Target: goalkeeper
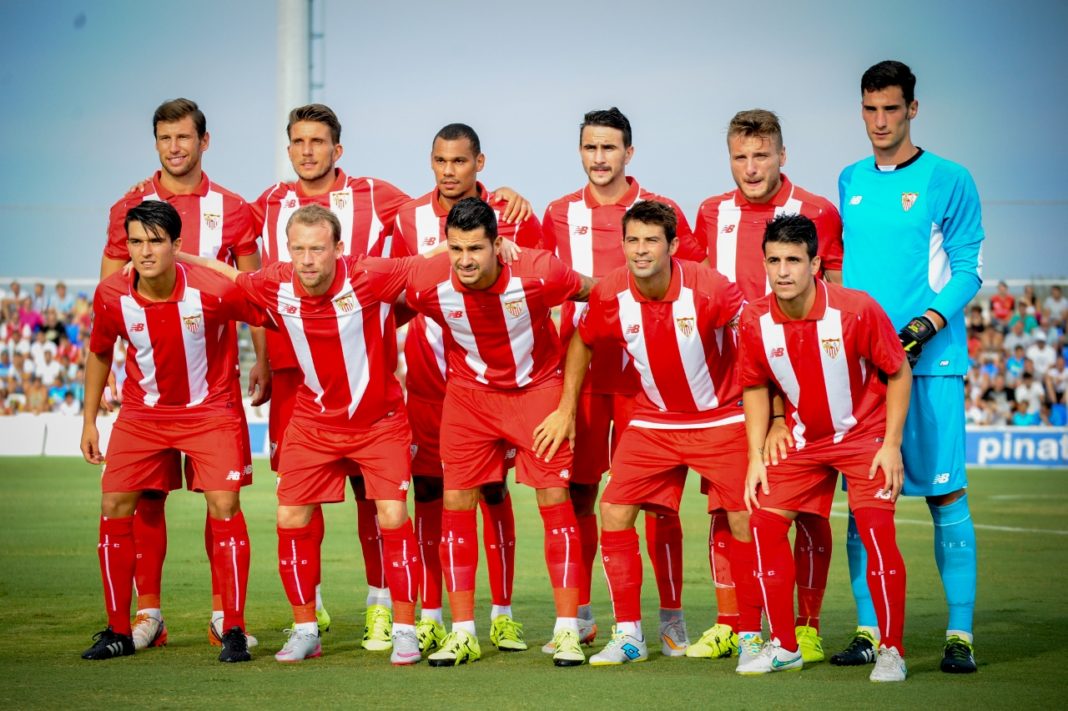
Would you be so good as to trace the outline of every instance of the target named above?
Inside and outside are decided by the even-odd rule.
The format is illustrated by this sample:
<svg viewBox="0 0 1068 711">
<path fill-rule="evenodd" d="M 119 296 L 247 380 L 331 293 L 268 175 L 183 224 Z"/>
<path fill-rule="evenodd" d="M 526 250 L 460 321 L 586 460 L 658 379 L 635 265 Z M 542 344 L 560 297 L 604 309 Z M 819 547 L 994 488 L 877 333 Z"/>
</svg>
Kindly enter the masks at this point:
<svg viewBox="0 0 1068 711">
<path fill-rule="evenodd" d="M 909 128 L 919 109 L 914 94 L 916 78 L 907 66 L 897 61 L 884 61 L 868 69 L 861 78 L 862 116 L 875 155 L 845 168 L 839 177 L 839 195 L 844 228 L 844 285 L 868 292 L 886 311 L 896 328 L 915 375 L 902 446 L 905 469 L 904 495 L 925 496 L 934 524 L 935 555 L 949 610 L 941 670 L 950 673 L 975 673 L 972 626 L 976 585 L 976 540 L 966 494 L 967 481 L 964 463 L 964 375 L 968 365 L 964 308 L 981 287 L 981 245 L 984 238 L 977 189 L 967 169 L 913 145 Z M 848 665 L 873 663 L 878 633 L 876 617 L 864 578 L 864 550 L 851 515 L 847 551 L 859 621 L 858 631 L 847 649 L 831 658 L 833 664 Z"/>
</svg>

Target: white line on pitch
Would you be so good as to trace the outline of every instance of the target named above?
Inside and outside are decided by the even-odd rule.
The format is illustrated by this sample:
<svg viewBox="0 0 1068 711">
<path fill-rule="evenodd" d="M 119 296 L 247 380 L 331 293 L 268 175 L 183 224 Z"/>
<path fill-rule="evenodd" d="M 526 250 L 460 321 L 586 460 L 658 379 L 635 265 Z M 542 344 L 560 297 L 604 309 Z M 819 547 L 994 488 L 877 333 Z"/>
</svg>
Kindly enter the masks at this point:
<svg viewBox="0 0 1068 711">
<path fill-rule="evenodd" d="M 1059 535 L 1068 536 L 1068 530 L 1060 530 L 1001 526 L 985 524 L 973 524 L 975 529 L 1005 532 L 1032 533 Z M 931 520 L 906 519 L 895 517 L 895 523 L 918 525 L 932 526 Z M 836 518 L 847 518 L 849 514 L 844 512 L 832 511 L 830 515 Z"/>
</svg>

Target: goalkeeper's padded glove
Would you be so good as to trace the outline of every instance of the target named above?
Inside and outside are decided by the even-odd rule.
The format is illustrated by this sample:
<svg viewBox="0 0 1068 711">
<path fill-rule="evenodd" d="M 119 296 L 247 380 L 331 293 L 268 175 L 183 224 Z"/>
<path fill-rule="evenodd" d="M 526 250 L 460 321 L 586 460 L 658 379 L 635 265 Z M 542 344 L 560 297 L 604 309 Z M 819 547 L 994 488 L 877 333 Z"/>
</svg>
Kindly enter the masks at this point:
<svg viewBox="0 0 1068 711">
<path fill-rule="evenodd" d="M 915 366 L 919 359 L 923 346 L 936 334 L 937 330 L 933 322 L 923 314 L 912 319 L 898 332 L 898 336 L 905 352 L 910 368 Z"/>
</svg>

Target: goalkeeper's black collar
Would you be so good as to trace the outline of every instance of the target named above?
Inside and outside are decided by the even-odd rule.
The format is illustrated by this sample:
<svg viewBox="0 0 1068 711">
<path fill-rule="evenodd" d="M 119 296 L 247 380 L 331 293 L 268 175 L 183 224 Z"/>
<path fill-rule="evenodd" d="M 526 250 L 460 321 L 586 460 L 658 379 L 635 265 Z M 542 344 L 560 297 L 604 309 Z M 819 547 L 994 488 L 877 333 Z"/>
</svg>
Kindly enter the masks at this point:
<svg viewBox="0 0 1068 711">
<path fill-rule="evenodd" d="M 914 155 L 904 162 L 893 166 L 881 166 L 876 163 L 876 169 L 881 172 L 891 172 L 903 169 L 914 163 L 924 154 L 924 150 L 921 147 L 917 147 L 917 151 Z"/>
</svg>

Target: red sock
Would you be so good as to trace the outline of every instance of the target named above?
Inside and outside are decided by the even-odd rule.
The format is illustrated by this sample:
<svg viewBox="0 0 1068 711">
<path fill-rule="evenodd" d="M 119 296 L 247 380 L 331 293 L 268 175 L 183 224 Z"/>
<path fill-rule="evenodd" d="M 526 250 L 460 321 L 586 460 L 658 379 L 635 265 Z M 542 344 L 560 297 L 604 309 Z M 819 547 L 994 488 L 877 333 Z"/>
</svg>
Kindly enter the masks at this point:
<svg viewBox="0 0 1068 711">
<path fill-rule="evenodd" d="M 130 607 L 132 596 L 132 587 L 136 556 L 133 532 L 134 517 L 110 518 L 101 516 L 99 528 L 98 555 L 102 578 L 105 606 L 109 626 L 118 634 L 131 635 Z"/>
<path fill-rule="evenodd" d="M 436 499 L 429 502 L 415 502 L 415 532 L 419 544 L 423 570 L 422 609 L 439 609 L 442 605 L 442 569 L 439 548 L 441 538 L 442 516 L 442 499 Z"/>
<path fill-rule="evenodd" d="M 753 541 L 744 542 L 733 538 L 728 549 L 730 564 L 736 588 L 736 600 L 739 614 L 737 632 L 756 632 L 762 629 L 761 619 L 762 607 L 760 589 L 756 579 L 756 556 Z"/>
<path fill-rule="evenodd" d="M 555 505 L 539 507 L 545 531 L 544 546 L 544 553 L 553 590 L 557 617 L 573 618 L 578 616 L 579 587 L 584 582 L 585 574 L 582 568 L 580 535 L 574 510 L 570 501 Z"/>
<path fill-rule="evenodd" d="M 250 560 L 250 543 L 245 519 L 242 512 L 238 512 L 233 517 L 224 520 L 208 518 L 214 541 L 212 562 L 213 580 L 218 580 L 224 616 L 223 628 L 226 632 L 235 626 L 245 630 L 244 612 Z"/>
<path fill-rule="evenodd" d="M 313 526 L 310 524 L 299 528 L 277 528 L 279 542 L 278 547 L 279 571 L 287 597 L 294 610 L 294 618 L 296 622 L 310 622 L 315 620 L 315 584 L 320 579 L 321 551 Z M 306 616 L 310 605 L 311 619 L 298 619 Z"/>
<path fill-rule="evenodd" d="M 728 554 L 730 544 L 733 539 L 726 512 L 717 510 L 711 517 L 709 535 L 709 561 L 715 588 L 717 607 L 717 624 L 725 624 L 737 631 L 739 622 L 738 605 L 735 585 L 731 573 Z"/>
<path fill-rule="evenodd" d="M 798 626 L 811 626 L 818 631 L 820 626 L 820 615 L 830 564 L 833 544 L 831 527 L 827 519 L 814 514 L 800 513 L 795 520 L 795 529 L 794 555 L 797 583 L 797 617 L 794 623 Z"/>
<path fill-rule="evenodd" d="M 645 518 L 647 550 L 652 564 L 662 609 L 682 609 L 681 597 L 683 579 L 682 572 L 682 534 L 681 523 L 677 513 L 657 514 L 648 511 Z"/>
<path fill-rule="evenodd" d="M 325 524 L 323 512 L 321 505 L 316 505 L 313 509 L 312 517 L 309 526 L 312 530 L 312 534 L 319 545 L 321 551 L 321 546 L 325 536 Z M 317 586 L 321 583 L 321 576 L 314 581 Z"/>
<path fill-rule="evenodd" d="M 906 572 L 904 562 L 896 542 L 894 512 L 890 510 L 867 507 L 853 511 L 858 531 L 864 545 L 868 561 L 867 571 L 869 588 L 879 624 L 882 646 L 895 647 L 904 657 L 903 633 L 905 606 Z"/>
<path fill-rule="evenodd" d="M 590 605 L 591 595 L 591 586 L 594 562 L 597 556 L 598 542 L 598 523 L 595 513 L 576 517 L 580 535 L 581 561 L 584 577 L 580 580 L 579 597 L 579 605 Z"/>
<path fill-rule="evenodd" d="M 616 622 L 637 622 L 641 620 L 641 603 L 642 565 L 638 535 L 634 527 L 621 531 L 601 531 L 601 548 L 602 560 L 615 616 Z"/>
<path fill-rule="evenodd" d="M 167 532 L 165 514 L 166 497 L 160 498 L 149 498 L 142 496 L 138 501 L 133 520 L 133 537 L 136 554 L 134 575 L 138 596 L 138 609 L 160 608 L 162 573 L 167 550 Z"/>
<path fill-rule="evenodd" d="M 212 607 L 212 611 L 223 610 L 223 592 L 216 569 L 214 561 L 215 548 L 214 547 L 214 536 L 211 524 L 211 518 L 206 511 L 205 517 L 204 534 L 204 543 L 211 576 Z"/>
<path fill-rule="evenodd" d="M 777 638 L 784 650 L 793 651 L 798 649 L 794 625 L 794 613 L 793 598 L 795 583 L 794 561 L 789 541 L 790 520 L 780 515 L 762 509 L 751 514 L 750 523 L 755 545 L 757 578 L 768 619 L 772 638 Z"/>
<path fill-rule="evenodd" d="M 474 601 L 475 579 L 478 561 L 477 526 L 476 510 L 462 511 L 452 511 L 445 508 L 442 515 L 442 534 L 439 552 L 446 588 L 449 594 L 453 622 L 473 621 L 474 617 Z"/>
<path fill-rule="evenodd" d="M 510 605 L 511 601 L 515 568 L 515 521 L 510 494 L 506 494 L 504 501 L 498 504 L 489 504 L 484 500 L 479 501 L 483 519 L 483 540 L 486 553 L 487 570 L 490 586 L 492 604 L 500 606 Z"/>
<path fill-rule="evenodd" d="M 383 551 L 386 562 L 385 573 L 389 586 L 393 609 L 393 618 L 396 623 L 415 625 L 415 604 L 419 597 L 422 581 L 423 568 L 420 562 L 419 544 L 415 536 L 412 520 L 408 519 L 396 529 L 382 528 Z"/>
<path fill-rule="evenodd" d="M 365 566 L 367 584 L 372 587 L 383 588 L 388 586 L 383 565 L 382 540 L 377 517 L 377 508 L 374 500 L 357 500 L 357 521 L 358 533 Z"/>
</svg>

